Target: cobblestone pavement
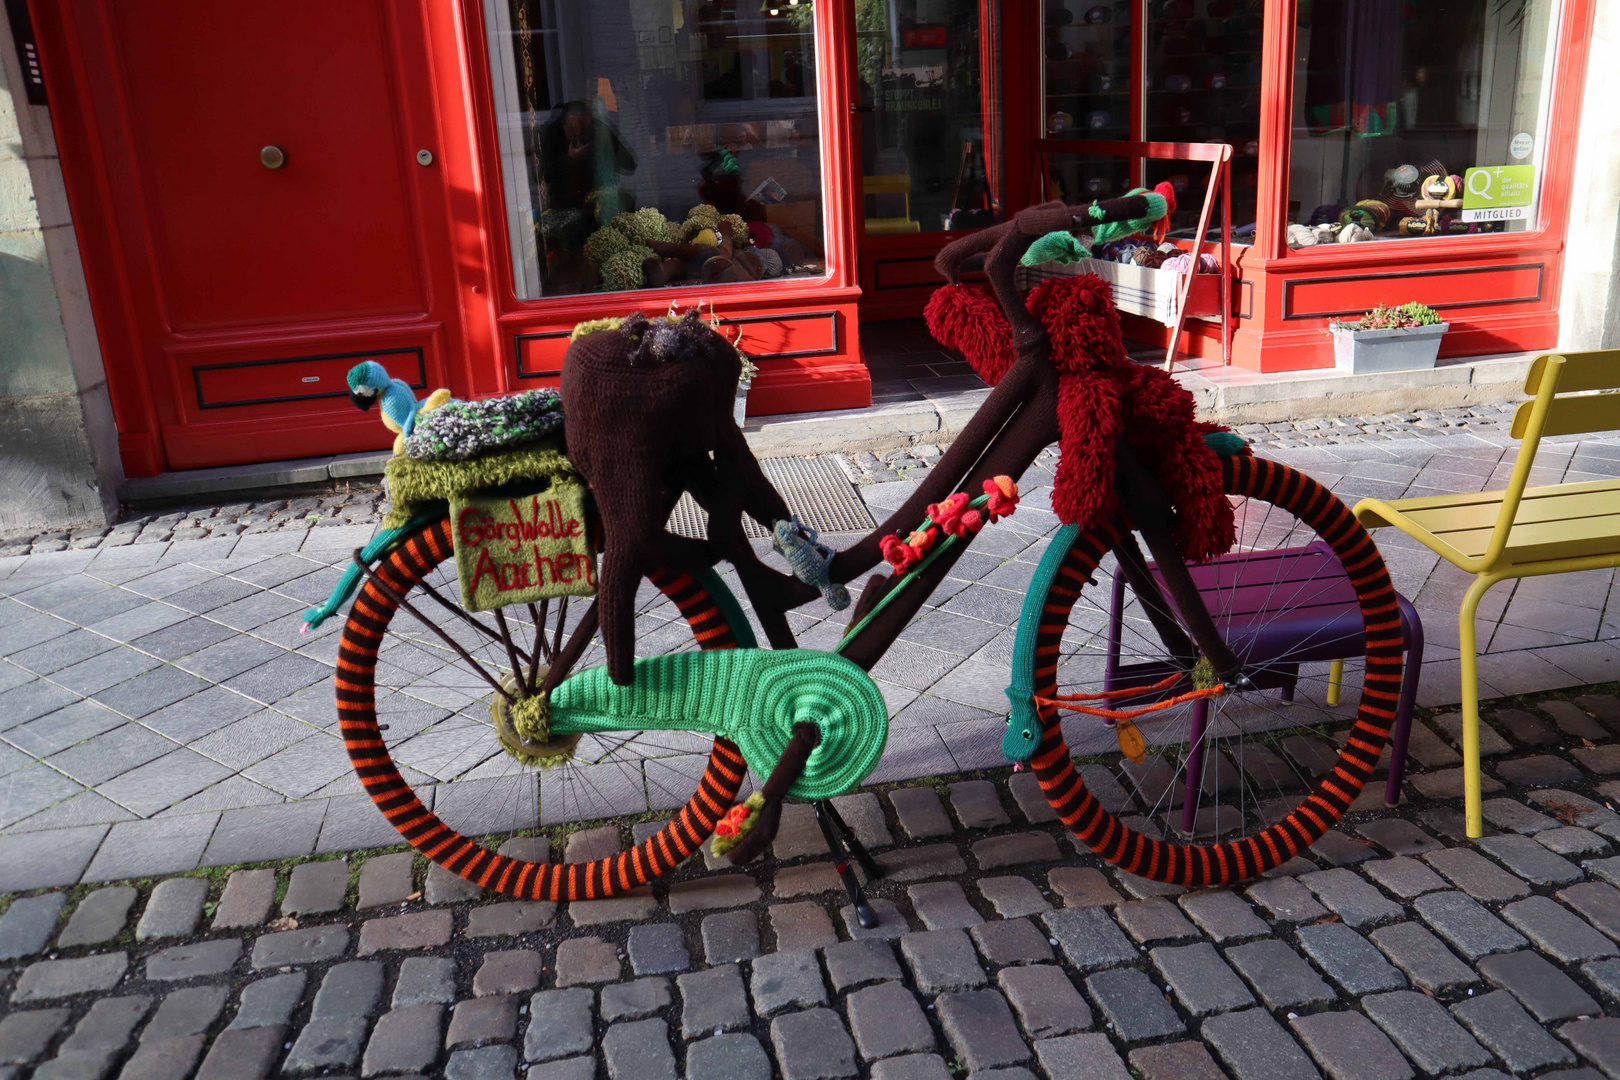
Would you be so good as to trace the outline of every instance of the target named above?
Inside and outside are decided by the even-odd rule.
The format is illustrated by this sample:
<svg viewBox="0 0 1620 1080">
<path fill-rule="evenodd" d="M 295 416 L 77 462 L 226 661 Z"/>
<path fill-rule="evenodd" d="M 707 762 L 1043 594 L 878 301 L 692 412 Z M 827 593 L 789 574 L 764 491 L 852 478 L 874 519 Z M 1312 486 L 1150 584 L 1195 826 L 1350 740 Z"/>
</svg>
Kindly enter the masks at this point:
<svg viewBox="0 0 1620 1080">
<path fill-rule="evenodd" d="M 881 924 L 868 932 L 855 925 L 807 806 L 791 806 L 770 856 L 741 871 L 697 856 L 671 880 L 615 899 L 567 904 L 510 901 L 481 891 L 402 850 L 10 896 L 0 920 L 0 1076 L 254 1080 L 275 1074 L 637 1080 L 828 1080 L 841 1077 L 1034 1080 L 1283 1080 L 1532 1075 L 1577 1080 L 1620 1075 L 1620 820 L 1620 698 L 1594 693 L 1527 700 L 1495 712 L 1485 741 L 1491 775 L 1487 838 L 1466 842 L 1450 792 L 1456 785 L 1455 716 L 1436 716 L 1412 741 L 1417 774 L 1399 811 L 1371 792 L 1309 854 L 1244 887 L 1194 892 L 1148 883 L 1079 852 L 1026 773 L 993 772 L 858 792 L 839 800 L 841 812 L 886 870 L 870 887 Z M 659 826 L 652 820 L 511 836 L 501 850 L 533 859 L 589 860 L 621 849 Z M 1132 784 L 1116 761 L 1085 766 L 1088 785 L 1116 811 L 1134 808 Z"/>
<path fill-rule="evenodd" d="M 326 596 L 352 550 L 371 536 L 374 525 L 357 523 L 126 544 L 0 558 L 0 892 L 385 846 L 395 836 L 360 789 L 338 736 L 330 680 L 340 619 L 302 637 L 300 612 Z M 888 748 L 872 782 L 887 782 L 997 766 L 1017 605 L 1056 520 L 1046 509 L 1055 454 L 1049 452 L 1024 478 L 1025 500 L 1018 514 L 981 535 L 927 611 L 874 670 L 893 717 Z M 1482 692 L 1487 699 L 1620 679 L 1620 619 L 1609 571 L 1529 580 L 1493 589 L 1482 609 Z M 1264 451 L 1323 480 L 1348 502 L 1369 495 L 1389 497 L 1501 485 L 1512 461 L 1505 433 L 1476 431 Z M 1428 642 L 1418 704 L 1439 707 L 1459 700 L 1455 610 L 1469 579 L 1389 529 L 1377 536 L 1396 583 L 1424 615 Z M 501 781 L 500 800 L 478 794 L 497 785 L 471 759 L 446 765 L 441 754 L 406 775 L 453 828 L 480 833 L 563 821 L 531 773 Z M 932 447 L 914 449 L 846 462 L 877 518 L 899 505 L 931 464 Z M 1538 483 L 1620 475 L 1620 442 L 1548 440 L 1533 478 Z M 659 808 L 650 779 L 575 817 L 646 813 Z M 792 616 L 803 644 L 821 646 L 843 623 L 808 609 Z M 660 620 L 648 617 L 642 629 L 655 648 Z M 424 731 L 423 745 L 455 733 Z"/>
</svg>

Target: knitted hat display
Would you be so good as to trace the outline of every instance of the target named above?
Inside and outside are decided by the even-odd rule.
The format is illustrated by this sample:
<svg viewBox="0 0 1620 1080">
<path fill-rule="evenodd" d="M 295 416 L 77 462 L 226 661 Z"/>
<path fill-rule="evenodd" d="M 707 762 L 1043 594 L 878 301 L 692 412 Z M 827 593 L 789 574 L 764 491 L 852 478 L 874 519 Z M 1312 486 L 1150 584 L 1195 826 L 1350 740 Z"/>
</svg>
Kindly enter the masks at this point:
<svg viewBox="0 0 1620 1080">
<path fill-rule="evenodd" d="M 1178 511 L 1177 541 L 1188 560 L 1203 561 L 1230 550 L 1235 538 L 1234 512 L 1222 492 L 1221 463 L 1203 436 L 1226 429 L 1194 419 L 1193 395 L 1159 367 L 1132 363 L 1126 354 L 1110 284 L 1089 274 L 1043 281 L 1028 296 L 1028 308 L 1043 325 L 1051 343 L 1051 361 L 1059 372 L 1058 407 L 1061 452 L 1051 506 L 1063 522 L 1088 528 L 1101 525 L 1119 509 L 1114 472 L 1114 447 L 1120 438 L 1154 470 Z M 944 285 L 931 296 L 924 313 L 931 333 L 942 345 L 962 351 L 982 378 L 993 385 L 1003 377 L 1014 360 L 1011 329 L 999 304 L 984 288 L 957 283 Z"/>
<path fill-rule="evenodd" d="M 622 686 L 632 680 L 635 595 L 642 575 L 668 563 L 664 525 L 681 490 L 692 490 L 710 514 L 709 548 L 740 567 L 758 563 L 741 527 L 743 509 L 766 526 L 791 516 L 780 496 L 765 479 L 734 420 L 732 411 L 743 361 L 735 346 L 691 310 L 683 317 L 649 320 L 641 314 L 580 327 L 566 352 L 560 384 L 565 436 L 571 461 L 589 483 L 603 523 L 604 547 L 599 577 L 598 611 L 610 678 Z"/>
</svg>

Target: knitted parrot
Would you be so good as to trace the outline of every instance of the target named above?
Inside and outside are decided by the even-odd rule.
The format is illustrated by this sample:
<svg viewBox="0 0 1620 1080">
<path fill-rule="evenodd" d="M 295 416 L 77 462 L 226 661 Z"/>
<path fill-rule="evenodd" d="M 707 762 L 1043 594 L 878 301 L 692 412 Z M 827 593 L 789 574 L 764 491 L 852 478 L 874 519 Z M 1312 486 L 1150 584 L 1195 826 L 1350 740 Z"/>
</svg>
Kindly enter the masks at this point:
<svg viewBox="0 0 1620 1080">
<path fill-rule="evenodd" d="M 384 366 L 374 361 L 365 361 L 352 368 L 347 377 L 352 402 L 362 410 L 369 410 L 373 404 L 381 400 L 381 417 L 385 426 L 396 434 L 393 450 L 396 455 L 405 452 L 404 438 L 412 432 L 418 414 L 438 408 L 451 400 L 450 390 L 442 388 L 434 391 L 419 404 L 410 385 L 403 380 L 391 377 Z"/>
</svg>

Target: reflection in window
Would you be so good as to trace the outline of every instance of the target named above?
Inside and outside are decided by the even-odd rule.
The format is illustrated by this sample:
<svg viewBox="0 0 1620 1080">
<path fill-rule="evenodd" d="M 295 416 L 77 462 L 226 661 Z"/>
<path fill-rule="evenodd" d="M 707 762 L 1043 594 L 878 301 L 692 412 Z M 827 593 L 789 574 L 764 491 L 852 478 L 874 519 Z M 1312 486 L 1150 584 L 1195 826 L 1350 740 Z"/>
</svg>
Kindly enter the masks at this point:
<svg viewBox="0 0 1620 1080">
<path fill-rule="evenodd" d="M 485 0 L 517 291 L 522 298 L 686 284 L 754 281 L 823 274 L 821 175 L 811 0 L 760 3 L 754 0 Z"/>
<path fill-rule="evenodd" d="M 895 234 L 977 229 L 994 223 L 999 218 L 1000 110 L 996 7 L 990 4 L 991 26 L 982 26 L 980 0 L 855 0 L 857 105 L 859 109 L 866 233 Z"/>
<path fill-rule="evenodd" d="M 1146 23 L 1145 136 L 1148 141 L 1226 143 L 1233 147 L 1231 207 L 1234 240 L 1251 242 L 1257 217 L 1261 51 L 1264 0 L 1153 0 Z M 1145 172 L 1149 187 L 1167 179 L 1176 190 L 1178 206 L 1172 220 L 1171 236 L 1194 236 L 1207 188 L 1210 164 L 1198 162 L 1149 161 Z M 1212 208 L 1212 239 L 1219 214 L 1219 204 Z"/>
<path fill-rule="evenodd" d="M 1314 0 L 1300 5 L 1296 58 L 1288 242 L 1293 247 L 1422 236 L 1450 236 L 1527 228 L 1532 223 L 1551 58 L 1549 28 L 1556 14 L 1556 0 Z"/>
<path fill-rule="evenodd" d="M 1132 14 L 1144 8 L 1137 0 L 1046 0 L 1043 12 L 1045 38 L 1046 134 L 1055 139 L 1128 140 L 1133 109 L 1141 109 L 1146 141 L 1231 143 L 1234 153 L 1231 171 L 1233 240 L 1252 241 L 1256 213 L 1263 0 L 1149 0 L 1145 8 L 1141 93 L 1132 84 Z M 1053 195 L 1074 203 L 1121 195 L 1131 187 L 1129 160 L 1058 154 L 1052 160 Z M 1143 168 L 1147 185 L 1170 181 L 1179 204 L 1171 222 L 1171 237 L 1193 236 L 1208 185 L 1208 163 L 1149 159 Z M 1212 217 L 1210 240 L 1218 236 L 1219 217 Z"/>
<path fill-rule="evenodd" d="M 1046 135 L 1054 139 L 1129 140 L 1132 102 L 1131 67 L 1131 2 L 1094 3 L 1090 0 L 1047 0 L 1043 10 L 1045 67 Z M 1122 195 L 1129 187 L 1129 164 L 1127 160 L 1059 155 L 1050 162 L 1053 188 L 1049 196 L 1073 203 Z"/>
</svg>

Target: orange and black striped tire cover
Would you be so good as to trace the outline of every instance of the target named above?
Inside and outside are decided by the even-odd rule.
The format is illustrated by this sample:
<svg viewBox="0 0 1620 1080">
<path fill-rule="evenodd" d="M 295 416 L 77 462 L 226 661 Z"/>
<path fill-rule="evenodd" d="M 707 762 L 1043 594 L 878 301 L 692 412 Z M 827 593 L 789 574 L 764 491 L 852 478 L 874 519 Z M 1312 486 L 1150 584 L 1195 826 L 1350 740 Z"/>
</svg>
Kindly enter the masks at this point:
<svg viewBox="0 0 1620 1080">
<path fill-rule="evenodd" d="M 1353 583 L 1365 625 L 1366 665 L 1363 691 L 1355 722 L 1338 762 L 1286 819 L 1240 840 L 1208 844 L 1179 844 L 1153 839 L 1124 825 L 1085 788 L 1061 732 L 1057 709 L 1039 705 L 1043 738 L 1030 762 L 1051 806 L 1074 835 L 1097 854 L 1135 875 L 1187 887 L 1219 885 L 1258 876 L 1310 847 L 1343 815 L 1370 777 L 1391 731 L 1402 675 L 1403 641 L 1395 591 L 1377 547 L 1344 504 L 1322 485 L 1299 472 L 1260 458 L 1241 456 L 1224 460 L 1224 483 L 1227 494 L 1257 498 L 1293 514 L 1333 548 Z M 1120 535 L 1117 524 L 1081 533 L 1068 551 L 1044 601 L 1035 654 L 1033 684 L 1037 697 L 1054 697 L 1062 636 L 1080 591 Z"/>
<path fill-rule="evenodd" d="M 351 762 L 374 803 L 409 843 L 429 859 L 484 888 L 527 899 L 556 901 L 601 898 L 643 885 L 678 866 L 701 845 L 734 801 L 747 768 L 737 747 L 725 738 L 715 738 L 707 767 L 694 795 L 667 826 L 626 853 L 588 863 L 535 863 L 506 857 L 450 828 L 422 804 L 397 769 L 380 734 L 375 707 L 376 655 L 398 606 L 368 579 L 357 595 L 340 639 L 335 682 L 340 726 Z M 398 596 L 404 596 L 453 552 L 447 517 L 410 536 L 382 561 L 376 572 Z M 736 639 L 719 606 L 693 577 L 683 574 L 653 574 L 649 579 L 675 602 L 703 649 L 736 648 Z"/>
</svg>

